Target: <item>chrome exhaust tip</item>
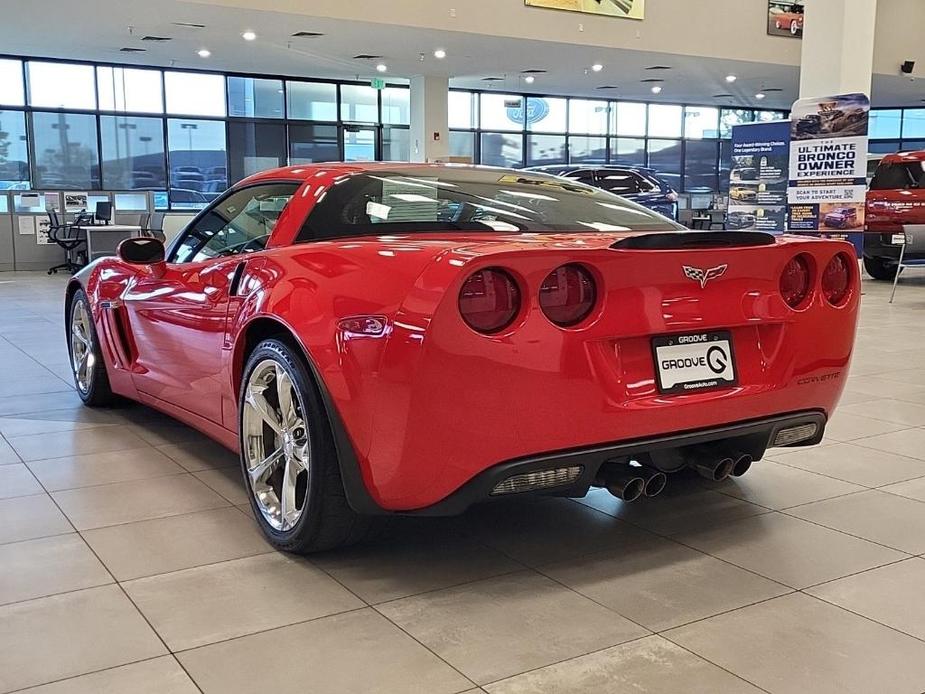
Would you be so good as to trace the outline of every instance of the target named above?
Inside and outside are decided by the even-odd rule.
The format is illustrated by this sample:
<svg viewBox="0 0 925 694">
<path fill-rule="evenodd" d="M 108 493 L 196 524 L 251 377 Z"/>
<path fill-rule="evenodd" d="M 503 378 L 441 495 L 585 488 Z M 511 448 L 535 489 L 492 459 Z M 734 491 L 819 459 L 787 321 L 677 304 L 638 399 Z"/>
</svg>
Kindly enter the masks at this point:
<svg viewBox="0 0 925 694">
<path fill-rule="evenodd" d="M 645 488 L 645 480 L 640 477 L 627 474 L 625 475 L 615 475 L 609 479 L 606 488 L 612 495 L 628 503 L 637 500 L 644 494 Z"/>
<path fill-rule="evenodd" d="M 736 459 L 730 473 L 732 477 L 740 477 L 746 473 L 750 468 L 753 462 L 752 456 L 748 454 L 741 454 Z"/>
<path fill-rule="evenodd" d="M 696 462 L 694 467 L 699 474 L 707 479 L 715 482 L 719 482 L 728 478 L 734 467 L 735 461 L 730 457 L 722 457 L 722 458 L 711 460 L 703 460 Z"/>
<path fill-rule="evenodd" d="M 658 471 L 652 471 L 651 473 L 645 481 L 644 490 L 644 495 L 649 498 L 659 495 L 665 488 L 667 484 L 667 476 L 665 473 Z"/>
</svg>

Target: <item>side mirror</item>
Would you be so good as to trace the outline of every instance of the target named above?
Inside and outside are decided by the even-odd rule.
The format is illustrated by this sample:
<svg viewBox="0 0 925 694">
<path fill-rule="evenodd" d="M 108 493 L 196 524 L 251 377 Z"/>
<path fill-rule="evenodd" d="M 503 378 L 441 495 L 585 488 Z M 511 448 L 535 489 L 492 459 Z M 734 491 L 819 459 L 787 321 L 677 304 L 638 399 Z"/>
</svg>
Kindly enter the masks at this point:
<svg viewBox="0 0 925 694">
<path fill-rule="evenodd" d="M 118 246 L 117 254 L 119 258 L 127 263 L 137 265 L 154 265 L 165 261 L 165 249 L 163 244 L 159 239 L 143 237 L 124 239 Z"/>
</svg>

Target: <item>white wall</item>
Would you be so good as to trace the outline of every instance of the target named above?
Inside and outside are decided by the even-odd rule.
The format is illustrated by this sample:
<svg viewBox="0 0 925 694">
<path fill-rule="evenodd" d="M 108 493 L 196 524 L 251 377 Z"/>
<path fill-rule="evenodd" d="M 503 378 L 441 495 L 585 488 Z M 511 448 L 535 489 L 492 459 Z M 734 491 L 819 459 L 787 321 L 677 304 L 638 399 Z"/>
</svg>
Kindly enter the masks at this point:
<svg viewBox="0 0 925 694">
<path fill-rule="evenodd" d="M 177 236 L 194 217 L 194 214 L 182 213 L 169 213 L 165 216 L 164 223 L 164 231 L 167 243 Z"/>
</svg>

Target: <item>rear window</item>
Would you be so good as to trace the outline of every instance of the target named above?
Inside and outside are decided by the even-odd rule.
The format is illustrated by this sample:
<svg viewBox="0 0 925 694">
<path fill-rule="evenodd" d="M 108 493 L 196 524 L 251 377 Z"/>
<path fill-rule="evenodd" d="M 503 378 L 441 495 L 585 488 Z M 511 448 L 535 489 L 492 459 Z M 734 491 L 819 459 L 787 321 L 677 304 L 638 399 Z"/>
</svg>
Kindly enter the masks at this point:
<svg viewBox="0 0 925 694">
<path fill-rule="evenodd" d="M 308 216 L 299 238 L 303 241 L 366 235 L 417 233 L 448 231 L 511 232 L 547 233 L 562 231 L 648 231 L 684 228 L 650 210 L 605 191 L 576 182 L 537 173 L 495 169 L 421 167 L 391 172 L 370 172 L 352 175 L 330 188 Z"/>
<path fill-rule="evenodd" d="M 870 190 L 897 190 L 919 188 L 925 187 L 925 173 L 924 162 L 902 162 L 898 163 L 880 163 L 870 183 Z"/>
</svg>

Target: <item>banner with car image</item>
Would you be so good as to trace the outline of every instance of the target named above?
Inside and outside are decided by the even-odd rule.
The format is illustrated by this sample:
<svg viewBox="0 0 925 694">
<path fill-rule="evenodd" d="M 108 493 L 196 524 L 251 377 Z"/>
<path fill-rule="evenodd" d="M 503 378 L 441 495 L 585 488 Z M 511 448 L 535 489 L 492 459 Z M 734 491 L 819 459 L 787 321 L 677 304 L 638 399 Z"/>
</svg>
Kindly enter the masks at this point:
<svg viewBox="0 0 925 694">
<path fill-rule="evenodd" d="M 790 124 L 788 120 L 735 125 L 732 130 L 732 158 L 730 167 L 729 200 L 727 211 L 726 228 L 730 230 L 754 230 L 778 234 L 786 232 L 786 221 Z"/>
<path fill-rule="evenodd" d="M 618 17 L 642 20 L 645 14 L 645 0 L 524 0 L 526 6 L 530 6 Z"/>
<path fill-rule="evenodd" d="M 788 190 L 789 230 L 796 232 L 821 232 L 850 238 L 858 246 L 864 222 L 870 101 L 865 94 L 856 93 L 836 96 L 800 99 L 793 104 L 791 115 L 790 173 Z"/>
</svg>

